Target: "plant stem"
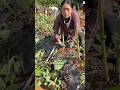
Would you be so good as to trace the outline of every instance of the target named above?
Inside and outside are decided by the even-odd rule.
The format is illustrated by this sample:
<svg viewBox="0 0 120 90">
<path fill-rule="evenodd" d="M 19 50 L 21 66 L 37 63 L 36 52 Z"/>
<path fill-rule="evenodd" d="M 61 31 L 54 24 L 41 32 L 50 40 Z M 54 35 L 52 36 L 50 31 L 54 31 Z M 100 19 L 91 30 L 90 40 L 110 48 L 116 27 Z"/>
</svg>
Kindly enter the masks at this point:
<svg viewBox="0 0 120 90">
<path fill-rule="evenodd" d="M 79 42 L 78 31 L 77 32 L 77 50 L 78 58 L 80 61 L 80 47 Z"/>
<path fill-rule="evenodd" d="M 63 31 L 62 36 L 63 44 L 65 44 L 64 37 L 64 33 Z"/>
<path fill-rule="evenodd" d="M 101 32 L 100 30 L 101 38 L 101 43 L 102 55 L 102 59 L 104 63 L 105 75 L 106 80 L 109 81 L 109 75 L 108 70 L 107 59 L 106 52 L 105 39 L 106 38 L 105 34 L 104 25 L 104 21 L 103 8 L 103 4 L 104 4 L 103 0 L 100 0 L 99 3 L 99 22 L 100 28 Z"/>
<path fill-rule="evenodd" d="M 118 79 L 120 82 L 120 39 L 117 39 L 117 51 L 118 49 L 117 54 L 117 59 L 116 63 L 117 65 L 116 66 L 118 67 L 116 67 L 118 75 Z M 119 34 L 120 36 L 120 18 L 118 18 L 117 25 L 117 34 L 119 35 L 116 35 L 120 38 Z"/>
</svg>

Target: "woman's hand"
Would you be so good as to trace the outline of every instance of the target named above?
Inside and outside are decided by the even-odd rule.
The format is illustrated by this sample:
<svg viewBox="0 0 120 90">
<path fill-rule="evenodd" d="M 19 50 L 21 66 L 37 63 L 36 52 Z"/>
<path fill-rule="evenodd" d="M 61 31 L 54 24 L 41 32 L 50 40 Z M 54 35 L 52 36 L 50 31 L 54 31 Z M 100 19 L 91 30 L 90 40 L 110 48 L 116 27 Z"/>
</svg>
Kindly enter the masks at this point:
<svg viewBox="0 0 120 90">
<path fill-rule="evenodd" d="M 52 40 L 54 44 L 59 44 L 60 42 L 60 37 L 57 33 L 53 38 Z"/>
<path fill-rule="evenodd" d="M 66 47 L 66 45 L 64 45 L 60 39 L 61 39 L 60 36 L 56 35 L 52 38 L 54 39 L 52 40 L 54 44 L 59 45 L 63 47 Z"/>
</svg>

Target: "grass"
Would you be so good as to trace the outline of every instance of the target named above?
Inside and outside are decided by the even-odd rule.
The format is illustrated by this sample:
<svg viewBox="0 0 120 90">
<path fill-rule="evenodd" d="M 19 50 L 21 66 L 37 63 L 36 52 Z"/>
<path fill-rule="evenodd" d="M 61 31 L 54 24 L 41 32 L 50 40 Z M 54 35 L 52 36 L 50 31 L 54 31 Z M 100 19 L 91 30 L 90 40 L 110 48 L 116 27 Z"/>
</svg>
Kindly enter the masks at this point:
<svg viewBox="0 0 120 90">
<path fill-rule="evenodd" d="M 44 14 L 35 14 L 35 23 L 36 33 L 38 31 L 42 33 L 46 32 L 51 35 L 52 35 L 53 31 L 52 26 L 53 26 L 54 18 L 52 16 L 48 16 Z"/>
</svg>

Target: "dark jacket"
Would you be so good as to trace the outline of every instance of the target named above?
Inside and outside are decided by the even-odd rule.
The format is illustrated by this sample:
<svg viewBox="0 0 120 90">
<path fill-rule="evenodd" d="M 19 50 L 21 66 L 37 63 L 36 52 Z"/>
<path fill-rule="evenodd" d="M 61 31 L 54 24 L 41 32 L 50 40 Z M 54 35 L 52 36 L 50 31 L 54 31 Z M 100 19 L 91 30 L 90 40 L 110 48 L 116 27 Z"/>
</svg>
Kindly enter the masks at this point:
<svg viewBox="0 0 120 90">
<path fill-rule="evenodd" d="M 69 24 L 68 27 L 65 25 L 63 15 L 62 17 L 61 13 L 56 17 L 53 28 L 55 36 L 57 33 L 59 35 L 63 33 L 65 33 L 63 34 L 67 36 L 69 34 L 70 35 L 70 39 L 73 40 L 77 39 L 76 38 L 77 33 L 77 29 L 79 33 L 80 29 L 80 20 L 79 16 L 76 11 L 73 10 L 71 15 L 71 19 Z"/>
</svg>

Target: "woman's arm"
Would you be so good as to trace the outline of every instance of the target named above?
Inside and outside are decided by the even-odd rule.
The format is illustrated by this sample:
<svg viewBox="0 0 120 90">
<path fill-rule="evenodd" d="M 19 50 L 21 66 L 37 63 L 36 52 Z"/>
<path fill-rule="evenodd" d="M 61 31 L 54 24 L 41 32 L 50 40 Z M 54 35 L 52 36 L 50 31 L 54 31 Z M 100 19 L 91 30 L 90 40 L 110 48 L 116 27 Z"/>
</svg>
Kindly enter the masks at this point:
<svg viewBox="0 0 120 90">
<path fill-rule="evenodd" d="M 58 15 L 55 20 L 54 23 L 53 28 L 54 32 L 54 36 L 56 34 L 60 34 L 60 30 L 59 32 L 60 28 L 60 15 Z"/>
<path fill-rule="evenodd" d="M 74 29 L 70 37 L 71 41 L 75 41 L 79 32 L 80 32 L 80 19 L 78 14 L 76 13 L 78 12 L 74 12 L 73 17 L 73 21 Z"/>
<path fill-rule="evenodd" d="M 61 38 L 60 35 L 60 15 L 58 15 L 55 20 L 54 23 L 53 27 L 54 33 L 54 41 L 58 42 Z"/>
</svg>

